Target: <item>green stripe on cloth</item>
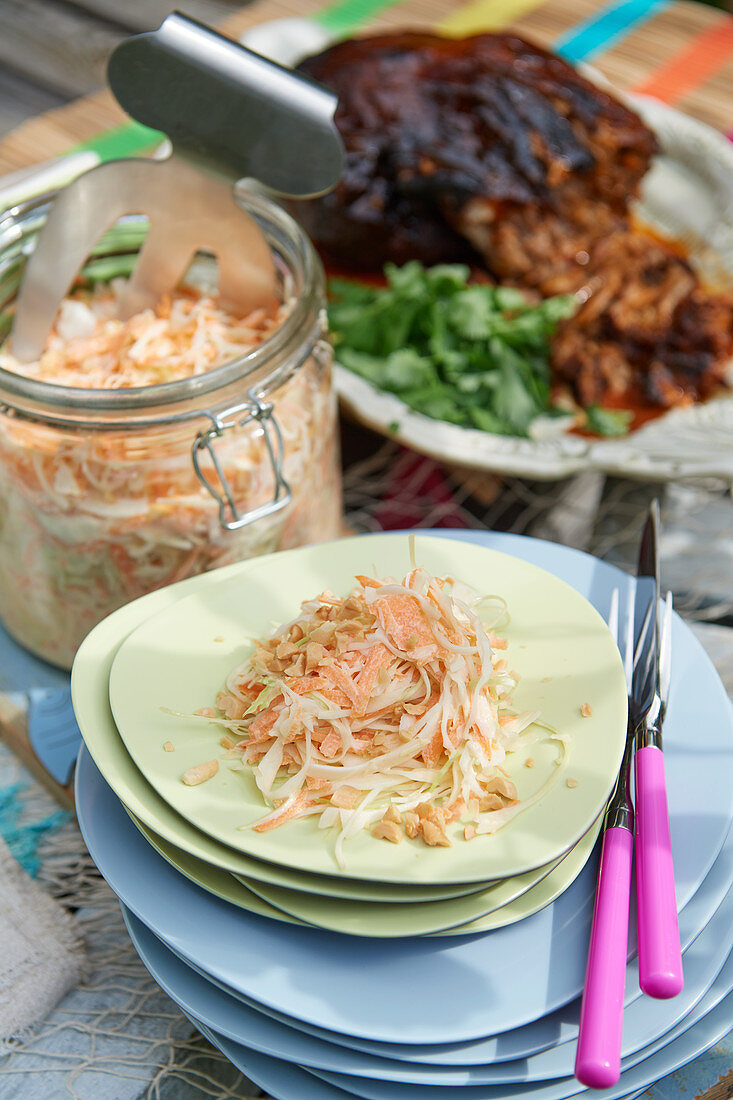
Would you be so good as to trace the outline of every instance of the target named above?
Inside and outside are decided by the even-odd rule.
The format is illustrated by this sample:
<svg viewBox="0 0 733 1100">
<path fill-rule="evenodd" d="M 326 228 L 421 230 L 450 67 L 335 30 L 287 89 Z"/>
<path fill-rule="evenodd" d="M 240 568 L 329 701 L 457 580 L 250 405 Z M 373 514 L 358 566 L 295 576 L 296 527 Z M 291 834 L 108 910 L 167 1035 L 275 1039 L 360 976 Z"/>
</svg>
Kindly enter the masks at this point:
<svg viewBox="0 0 733 1100">
<path fill-rule="evenodd" d="M 348 35 L 371 18 L 396 4 L 400 0 L 337 0 L 313 14 L 311 18 L 320 25 L 335 35 L 340 36 Z"/>
<path fill-rule="evenodd" d="M 102 132 L 85 142 L 78 144 L 69 152 L 90 151 L 95 152 L 104 161 L 135 155 L 150 149 L 163 140 L 164 135 L 133 120 L 131 120 L 112 129 Z"/>
</svg>

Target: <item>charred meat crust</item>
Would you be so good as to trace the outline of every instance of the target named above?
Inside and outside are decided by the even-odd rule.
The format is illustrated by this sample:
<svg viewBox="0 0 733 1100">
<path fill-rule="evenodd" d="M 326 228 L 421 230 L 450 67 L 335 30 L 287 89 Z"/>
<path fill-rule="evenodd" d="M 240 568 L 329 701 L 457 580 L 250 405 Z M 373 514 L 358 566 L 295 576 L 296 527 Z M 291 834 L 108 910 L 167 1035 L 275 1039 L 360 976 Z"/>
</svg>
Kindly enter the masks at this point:
<svg viewBox="0 0 733 1100">
<path fill-rule="evenodd" d="M 656 149 L 655 138 L 633 112 L 588 82 L 564 61 L 516 36 L 487 34 L 458 39 L 406 32 L 345 41 L 302 63 L 301 70 L 339 95 L 336 119 L 346 150 L 346 167 L 336 191 L 316 204 L 301 204 L 312 234 L 337 260 L 352 261 L 357 246 L 364 264 L 372 267 L 405 254 L 428 263 L 466 253 L 459 213 L 471 199 L 481 199 L 488 218 L 510 207 L 531 204 L 552 209 L 562 206 L 566 190 L 560 185 L 572 178 L 582 197 L 600 197 L 610 210 L 623 214 Z"/>
</svg>

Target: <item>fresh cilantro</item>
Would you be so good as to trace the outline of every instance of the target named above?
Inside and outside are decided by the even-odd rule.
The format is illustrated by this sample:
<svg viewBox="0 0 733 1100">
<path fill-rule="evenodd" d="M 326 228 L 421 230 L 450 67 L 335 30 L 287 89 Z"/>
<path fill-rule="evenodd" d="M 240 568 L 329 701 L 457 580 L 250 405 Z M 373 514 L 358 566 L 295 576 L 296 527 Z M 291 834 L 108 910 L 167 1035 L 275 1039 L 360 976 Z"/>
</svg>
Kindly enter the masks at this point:
<svg viewBox="0 0 733 1100">
<path fill-rule="evenodd" d="M 517 289 L 469 283 L 470 270 L 464 265 L 438 265 L 428 269 L 414 261 L 401 266 L 385 265 L 387 287 L 376 288 L 344 280 L 330 280 L 329 319 L 339 363 L 379 388 L 398 395 L 409 407 L 430 417 L 499 434 L 526 436 L 533 419 L 549 410 L 548 341 L 560 319 L 572 315 L 576 304 L 571 296 L 559 296 L 531 305 Z"/>
<path fill-rule="evenodd" d="M 593 405 L 586 408 L 586 426 L 588 430 L 602 436 L 614 437 L 627 435 L 633 415 L 629 410 L 612 410 Z"/>
</svg>

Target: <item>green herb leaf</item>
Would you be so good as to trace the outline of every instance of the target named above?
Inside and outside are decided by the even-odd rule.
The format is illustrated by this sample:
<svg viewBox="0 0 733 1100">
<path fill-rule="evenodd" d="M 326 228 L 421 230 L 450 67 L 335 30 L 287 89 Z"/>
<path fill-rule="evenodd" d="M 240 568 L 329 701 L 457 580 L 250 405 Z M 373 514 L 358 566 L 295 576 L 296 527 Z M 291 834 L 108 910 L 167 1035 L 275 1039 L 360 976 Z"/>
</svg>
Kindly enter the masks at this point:
<svg viewBox="0 0 733 1100">
<path fill-rule="evenodd" d="M 586 425 L 589 431 L 603 436 L 612 437 L 627 435 L 633 415 L 629 410 L 612 410 L 593 405 L 586 408 Z"/>
<path fill-rule="evenodd" d="M 469 283 L 470 271 L 465 265 L 440 265 L 427 269 L 415 260 L 402 266 L 385 265 L 386 287 L 374 288 L 343 280 L 331 280 L 329 318 L 336 354 L 341 364 L 380 388 L 396 394 L 411 408 L 430 417 L 501 434 L 526 435 L 533 419 L 549 408 L 548 341 L 558 320 L 576 307 L 569 295 L 531 305 L 517 289 Z"/>
</svg>

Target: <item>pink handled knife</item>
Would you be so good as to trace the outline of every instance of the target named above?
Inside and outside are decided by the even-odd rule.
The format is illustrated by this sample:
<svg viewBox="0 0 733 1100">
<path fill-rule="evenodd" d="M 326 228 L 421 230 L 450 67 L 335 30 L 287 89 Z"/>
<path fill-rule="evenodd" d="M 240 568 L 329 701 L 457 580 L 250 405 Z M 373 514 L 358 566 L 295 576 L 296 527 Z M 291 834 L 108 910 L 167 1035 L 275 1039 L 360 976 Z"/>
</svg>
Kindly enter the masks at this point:
<svg viewBox="0 0 733 1100">
<path fill-rule="evenodd" d="M 631 711 L 636 741 L 635 768 L 636 866 L 639 978 L 641 990 L 654 998 L 671 998 L 683 989 L 683 978 L 662 744 L 662 730 L 669 680 L 667 659 L 664 686 L 660 673 L 660 655 L 658 621 L 659 595 L 659 504 L 653 501 L 642 537 L 637 572 L 635 614 L 635 655 L 631 699 Z"/>
</svg>

